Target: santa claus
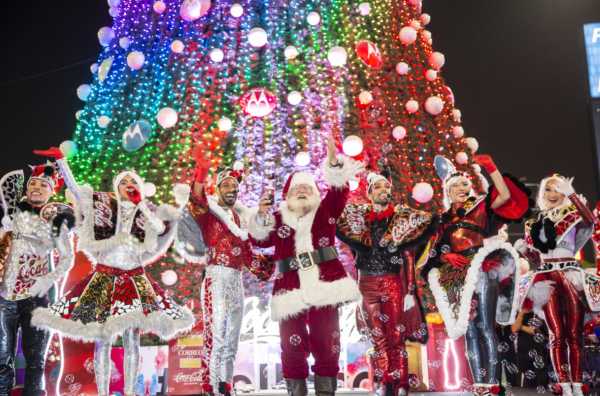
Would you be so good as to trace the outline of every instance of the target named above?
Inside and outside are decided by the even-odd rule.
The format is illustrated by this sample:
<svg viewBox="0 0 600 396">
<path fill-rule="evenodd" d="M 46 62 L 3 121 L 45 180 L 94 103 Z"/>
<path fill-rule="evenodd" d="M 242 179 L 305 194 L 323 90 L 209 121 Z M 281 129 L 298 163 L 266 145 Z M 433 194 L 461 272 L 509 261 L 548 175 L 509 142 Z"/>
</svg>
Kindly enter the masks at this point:
<svg viewBox="0 0 600 396">
<path fill-rule="evenodd" d="M 258 213 L 250 219 L 249 231 L 253 243 L 260 247 L 274 247 L 274 258 L 277 262 L 278 274 L 274 283 L 271 310 L 272 319 L 279 322 L 282 352 L 282 367 L 289 394 L 296 396 L 307 395 L 306 379 L 309 373 L 308 358 L 311 353 L 314 359 L 315 389 L 316 395 L 335 395 L 339 369 L 340 337 L 338 308 L 341 304 L 358 300 L 360 295 L 356 282 L 346 274 L 335 247 L 336 221 L 344 209 L 349 191 L 347 182 L 363 169 L 362 164 L 342 156 L 336 156 L 335 143 L 330 139 L 328 146 L 328 158 L 323 167 L 324 178 L 331 187 L 322 200 L 313 175 L 303 172 L 297 172 L 290 175 L 283 191 L 284 200 L 275 213 L 271 213 L 272 197 L 265 196 L 261 199 Z"/>
</svg>

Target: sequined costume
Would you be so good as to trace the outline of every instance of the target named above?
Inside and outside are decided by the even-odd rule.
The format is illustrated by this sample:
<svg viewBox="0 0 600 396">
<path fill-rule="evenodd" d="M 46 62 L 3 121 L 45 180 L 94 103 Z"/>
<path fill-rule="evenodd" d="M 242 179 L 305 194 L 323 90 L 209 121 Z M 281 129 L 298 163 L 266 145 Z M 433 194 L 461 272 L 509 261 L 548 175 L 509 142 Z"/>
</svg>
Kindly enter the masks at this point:
<svg viewBox="0 0 600 396">
<path fill-rule="evenodd" d="M 25 379 L 23 395 L 36 396 L 45 394 L 43 378 L 48 339 L 48 335 L 45 331 L 37 329 L 31 325 L 31 314 L 34 309 L 47 306 L 49 301 L 48 292 L 56 281 L 63 275 L 71 264 L 73 257 L 68 228 L 62 221 L 72 217 L 70 208 L 64 204 L 52 203 L 37 208 L 32 206 L 22 196 L 23 174 L 20 170 L 7 174 L 0 182 L 4 212 L 0 259 L 0 396 L 8 396 L 11 392 L 15 376 L 15 358 L 18 331 L 20 330 L 25 360 Z M 52 274 L 48 274 L 54 265 L 55 270 Z"/>
<path fill-rule="evenodd" d="M 535 312 L 545 320 L 549 331 L 550 341 L 549 345 L 551 361 L 563 394 L 570 394 L 572 385 L 573 394 L 582 395 L 582 375 L 583 331 L 585 310 L 600 311 L 600 277 L 596 276 L 595 271 L 585 272 L 574 255 L 591 239 L 596 218 L 578 195 L 574 194 L 568 197 L 569 203 L 550 210 L 545 210 L 525 224 L 525 241 L 517 244 L 519 251 L 529 260 L 533 273 L 522 280 L 520 287 L 521 304 L 532 306 Z M 544 181 L 539 189 L 543 190 Z"/>
<path fill-rule="evenodd" d="M 231 208 L 220 206 L 215 196 L 206 196 L 204 192 L 200 195 L 193 196 L 188 208 L 202 235 L 207 252 L 208 259 L 201 291 L 201 300 L 204 324 L 203 365 L 202 377 L 204 391 L 211 394 L 217 391 L 222 394 L 231 394 L 233 384 L 233 370 L 238 347 L 243 316 L 244 292 L 242 277 L 244 268 L 249 270 L 258 277 L 268 279 L 270 274 L 259 257 L 253 255 L 244 220 L 248 215 L 248 209 L 238 202 Z"/>
<path fill-rule="evenodd" d="M 137 185 L 143 187 L 144 183 L 138 175 L 132 172 L 122 172 L 113 180 L 116 194 L 92 191 L 91 187 L 76 185 L 65 159 L 60 159 L 59 164 L 69 187 L 76 199 L 78 248 L 84 251 L 94 262 L 94 270 L 89 276 L 68 292 L 56 303 L 47 308 L 40 308 L 34 311 L 32 323 L 38 327 L 59 331 L 62 335 L 72 339 L 96 342 L 94 361 L 96 381 L 99 396 L 108 396 L 110 373 L 110 347 L 118 336 L 123 336 L 125 352 L 125 395 L 133 395 L 139 360 L 139 332 L 152 332 L 164 339 L 171 339 L 181 332 L 190 329 L 194 322 L 192 311 L 176 304 L 166 296 L 159 286 L 145 275 L 144 266 L 160 257 L 171 244 L 176 229 L 179 210 L 169 205 L 162 205 L 156 208 L 142 196 L 138 204 L 120 198 L 117 186 L 124 177 L 128 176 L 134 179 Z M 188 190 L 174 191 L 178 203 L 182 206 L 187 202 Z"/>
<path fill-rule="evenodd" d="M 448 337 L 455 339 L 465 335 L 468 361 L 474 378 L 474 394 L 497 394 L 499 390 L 498 340 L 495 328 L 496 324 L 507 325 L 515 321 L 517 310 L 515 303 L 518 297 L 515 288 L 519 281 L 518 254 L 511 244 L 497 234 L 501 226 L 507 222 L 520 220 L 529 210 L 529 192 L 517 182 L 508 177 L 503 177 L 510 192 L 510 199 L 497 209 L 492 209 L 491 204 L 498 193 L 493 187 L 488 194 L 471 196 L 464 204 L 452 204 L 444 214 L 436 237 L 437 241 L 424 272 L 438 309 L 444 321 Z M 443 259 L 446 254 L 459 256 L 468 263 L 463 266 L 455 266 Z"/>
<path fill-rule="evenodd" d="M 265 219 L 258 215 L 252 218 L 249 227 L 253 243 L 261 247 L 274 247 L 274 258 L 277 262 L 278 272 L 274 283 L 271 304 L 271 318 L 279 323 L 282 352 L 283 377 L 287 379 L 288 391 L 295 396 L 306 394 L 306 379 L 309 373 L 308 357 L 311 353 L 314 358 L 315 388 L 317 395 L 330 395 L 335 393 L 339 368 L 340 340 L 339 320 L 337 307 L 344 303 L 359 300 L 360 294 L 356 282 L 348 276 L 337 256 L 335 245 L 336 223 L 345 206 L 348 194 L 348 180 L 354 177 L 360 168 L 354 161 L 345 158 L 342 167 L 324 166 L 325 179 L 331 187 L 322 200 L 318 198 L 316 205 L 303 217 L 289 209 L 287 200 L 281 203 L 277 212 Z M 290 175 L 283 192 L 285 198 L 291 185 L 308 184 L 318 191 L 312 175 L 302 172 Z"/>
<path fill-rule="evenodd" d="M 401 206 L 390 205 L 376 213 L 371 204 L 348 204 L 338 222 L 338 237 L 353 249 L 359 274 L 359 288 L 362 295 L 361 318 L 366 323 L 369 338 L 374 348 L 372 359 L 376 381 L 390 388 L 386 395 L 408 392 L 408 358 L 405 348 L 406 339 L 422 341 L 426 339 L 426 326 L 417 300 L 415 280 L 415 245 L 429 236 L 434 227 L 432 214 Z"/>
</svg>

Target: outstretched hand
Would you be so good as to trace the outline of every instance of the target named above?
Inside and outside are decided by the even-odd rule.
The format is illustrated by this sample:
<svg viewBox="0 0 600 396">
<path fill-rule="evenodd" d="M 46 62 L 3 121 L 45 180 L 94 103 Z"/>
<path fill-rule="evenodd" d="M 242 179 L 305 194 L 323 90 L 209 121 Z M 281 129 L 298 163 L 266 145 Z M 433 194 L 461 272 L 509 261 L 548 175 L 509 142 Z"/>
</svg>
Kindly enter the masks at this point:
<svg viewBox="0 0 600 396">
<path fill-rule="evenodd" d="M 487 154 L 481 154 L 473 156 L 473 160 L 483 168 L 485 169 L 487 173 L 491 175 L 493 173 L 498 170 L 498 169 L 491 156 Z"/>
<path fill-rule="evenodd" d="M 64 158 L 64 155 L 60 149 L 61 148 L 55 147 L 51 147 L 45 150 L 33 150 L 34 154 L 46 157 L 53 158 L 57 160 Z"/>
<path fill-rule="evenodd" d="M 571 177 L 557 183 L 556 187 L 556 191 L 568 197 L 576 192 L 573 186 L 574 177 Z"/>
<path fill-rule="evenodd" d="M 330 165 L 336 165 L 338 164 L 337 155 L 337 148 L 335 142 L 335 141 L 332 135 L 330 135 L 327 142 L 327 153 L 328 161 Z"/>
</svg>

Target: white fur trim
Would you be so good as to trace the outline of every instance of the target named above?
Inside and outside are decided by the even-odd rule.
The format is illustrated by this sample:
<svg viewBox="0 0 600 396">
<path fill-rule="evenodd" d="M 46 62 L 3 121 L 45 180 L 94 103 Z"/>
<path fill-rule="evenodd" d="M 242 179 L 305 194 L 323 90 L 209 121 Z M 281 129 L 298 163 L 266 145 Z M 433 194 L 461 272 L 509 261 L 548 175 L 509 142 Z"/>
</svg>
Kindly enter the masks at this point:
<svg viewBox="0 0 600 396">
<path fill-rule="evenodd" d="M 317 194 L 319 190 L 316 183 L 313 175 L 307 172 L 297 172 L 294 173 L 290 182 L 288 193 L 293 187 L 302 184 L 309 185 L 314 189 L 314 193 Z"/>
<path fill-rule="evenodd" d="M 271 317 L 273 321 L 279 321 L 287 319 L 296 315 L 313 307 L 335 306 L 336 305 L 359 300 L 361 295 L 356 282 L 351 278 L 347 276 L 331 282 L 326 282 L 319 279 L 319 270 L 318 266 L 314 266 L 308 270 L 298 270 L 298 274 L 300 281 L 300 288 L 289 291 L 283 291 L 272 296 L 271 301 Z"/>
<path fill-rule="evenodd" d="M 229 230 L 232 234 L 244 241 L 248 240 L 248 232 L 244 230 L 233 221 L 229 213 L 225 212 L 227 211 L 219 205 L 216 197 L 211 196 L 207 196 L 207 200 L 208 206 L 210 210 Z"/>
<path fill-rule="evenodd" d="M 173 206 L 166 204 L 161 204 L 156 211 L 156 215 L 160 220 L 165 221 L 175 221 L 181 219 L 181 211 Z"/>
<path fill-rule="evenodd" d="M 546 280 L 548 281 L 543 281 L 535 282 L 530 288 L 527 294 L 528 298 L 532 301 L 533 305 L 533 309 L 534 313 L 538 314 L 543 311 L 543 307 L 546 305 L 550 298 L 551 293 L 554 289 L 554 281 Z"/>
<path fill-rule="evenodd" d="M 275 228 L 275 219 L 273 215 L 269 214 L 265 220 L 260 219 L 258 213 L 257 213 L 250 217 L 248 224 L 248 232 L 254 239 L 259 241 L 263 241 L 267 240 L 270 234 Z"/>
<path fill-rule="evenodd" d="M 85 342 L 91 342 L 101 340 L 113 342 L 127 329 L 138 329 L 144 332 L 152 332 L 165 341 L 174 338 L 180 333 L 190 330 L 195 322 L 192 312 L 186 307 L 181 307 L 184 313 L 182 318 L 174 320 L 163 312 L 157 311 L 146 315 L 142 312 L 138 311 L 124 314 L 120 316 L 110 318 L 103 324 L 95 322 L 85 324 L 80 321 L 75 321 L 59 317 L 47 308 L 37 308 L 33 313 L 31 324 L 35 327 L 52 331 L 57 331 L 62 335 L 68 338 Z"/>
<path fill-rule="evenodd" d="M 355 179 L 357 175 L 364 170 L 364 164 L 351 158 L 344 156 L 339 156 L 338 158 L 342 163 L 342 167 L 331 167 L 326 159 L 322 167 L 325 181 L 332 187 L 337 188 L 344 188 L 351 179 Z"/>
<path fill-rule="evenodd" d="M 479 278 L 481 267 L 485 258 L 495 251 L 500 249 L 508 251 L 511 255 L 515 263 L 518 263 L 519 258 L 518 254 L 510 244 L 496 237 L 492 237 L 484 240 L 484 246 L 479 249 L 471 261 L 465 279 L 461 292 L 457 316 L 450 306 L 447 294 L 439 282 L 440 274 L 439 269 L 433 268 L 430 272 L 428 278 L 429 284 L 437 305 L 440 314 L 443 318 L 448 336 L 452 339 L 456 339 L 466 334 L 469 322 L 469 317 L 471 306 L 471 301 L 477 285 Z M 518 308 L 518 293 L 514 292 L 513 301 L 510 317 L 508 321 L 500 324 L 509 324 L 514 322 Z M 515 285 L 519 284 L 519 274 L 515 266 Z"/>
<path fill-rule="evenodd" d="M 318 204 L 311 212 L 299 218 L 296 213 L 292 212 L 289 208 L 286 201 L 283 201 L 280 206 L 280 211 L 282 218 L 282 223 L 295 230 L 295 250 L 294 254 L 298 255 L 302 253 L 312 252 L 314 249 L 312 242 L 312 226 L 319 207 Z"/>
<path fill-rule="evenodd" d="M 415 299 L 413 295 L 411 294 L 407 294 L 404 299 L 404 312 L 408 311 L 415 306 Z"/>
<path fill-rule="evenodd" d="M 185 206 L 190 198 L 191 190 L 190 186 L 182 183 L 178 183 L 174 185 L 172 192 L 176 203 L 180 208 Z"/>
<path fill-rule="evenodd" d="M 54 278 L 49 274 L 45 276 L 38 277 L 33 285 L 29 288 L 28 293 L 32 296 L 37 297 L 41 297 L 45 295 L 48 291 L 54 284 Z"/>
</svg>

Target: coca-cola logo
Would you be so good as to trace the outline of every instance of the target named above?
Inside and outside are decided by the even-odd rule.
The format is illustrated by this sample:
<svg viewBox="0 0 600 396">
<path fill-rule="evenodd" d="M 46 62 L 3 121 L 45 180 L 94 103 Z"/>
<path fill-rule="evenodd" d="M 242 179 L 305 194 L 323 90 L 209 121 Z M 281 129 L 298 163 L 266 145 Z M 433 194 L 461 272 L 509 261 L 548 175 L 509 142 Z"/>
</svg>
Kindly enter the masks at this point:
<svg viewBox="0 0 600 396">
<path fill-rule="evenodd" d="M 183 373 L 179 373 L 174 377 L 174 381 L 177 383 L 192 383 L 190 382 L 200 383 L 202 379 L 200 371 L 195 371 L 197 372 L 187 374 Z"/>
</svg>

